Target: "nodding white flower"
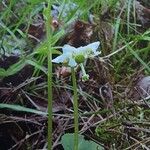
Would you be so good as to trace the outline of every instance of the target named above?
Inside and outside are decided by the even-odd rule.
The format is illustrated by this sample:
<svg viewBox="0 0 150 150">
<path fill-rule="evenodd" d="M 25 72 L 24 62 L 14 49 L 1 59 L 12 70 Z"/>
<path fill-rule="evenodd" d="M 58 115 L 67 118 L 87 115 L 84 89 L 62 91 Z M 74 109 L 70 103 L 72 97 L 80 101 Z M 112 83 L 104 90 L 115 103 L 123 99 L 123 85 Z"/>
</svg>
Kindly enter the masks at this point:
<svg viewBox="0 0 150 150">
<path fill-rule="evenodd" d="M 52 60 L 52 62 L 59 63 L 67 63 L 68 65 L 68 66 L 72 67 L 76 67 L 78 63 L 79 64 L 83 63 L 85 59 L 96 56 L 100 54 L 99 50 L 98 52 L 97 50 L 100 44 L 99 40 L 98 42 L 95 42 L 82 47 L 82 46 L 78 48 L 76 48 L 72 46 L 68 45 L 64 45 L 62 49 L 63 51 L 62 55 L 59 56 Z"/>
</svg>

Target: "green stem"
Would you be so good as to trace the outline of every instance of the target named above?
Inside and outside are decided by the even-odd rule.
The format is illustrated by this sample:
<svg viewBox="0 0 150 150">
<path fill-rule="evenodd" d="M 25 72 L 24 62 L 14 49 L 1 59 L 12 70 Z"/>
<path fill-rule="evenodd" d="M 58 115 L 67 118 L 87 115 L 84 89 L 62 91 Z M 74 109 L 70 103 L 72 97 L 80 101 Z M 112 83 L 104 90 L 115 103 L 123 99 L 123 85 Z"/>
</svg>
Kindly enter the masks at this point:
<svg viewBox="0 0 150 150">
<path fill-rule="evenodd" d="M 86 73 L 85 69 L 82 62 L 81 64 L 80 64 L 80 65 L 82 72 L 83 76 L 82 74 L 82 81 L 86 81 L 89 80 L 89 75 L 87 74 Z"/>
<path fill-rule="evenodd" d="M 47 51 L 48 55 L 47 56 L 48 60 L 47 58 L 48 62 L 48 73 L 47 77 L 48 87 L 48 150 L 52 150 L 52 58 L 51 43 L 51 26 L 50 28 L 51 17 L 50 12 L 51 14 L 51 0 L 47 0 L 48 4 L 48 7 L 46 9 L 46 25 L 47 39 L 48 53 Z"/>
<path fill-rule="evenodd" d="M 75 72 L 74 68 L 71 68 L 72 77 L 73 87 L 74 94 L 73 101 L 74 115 L 74 150 L 78 150 L 78 129 L 79 131 L 78 126 L 78 101 L 77 90 L 77 86 Z"/>
<path fill-rule="evenodd" d="M 84 77 L 85 74 L 86 76 L 86 72 L 84 68 L 83 63 L 80 64 L 80 66 Z"/>
</svg>

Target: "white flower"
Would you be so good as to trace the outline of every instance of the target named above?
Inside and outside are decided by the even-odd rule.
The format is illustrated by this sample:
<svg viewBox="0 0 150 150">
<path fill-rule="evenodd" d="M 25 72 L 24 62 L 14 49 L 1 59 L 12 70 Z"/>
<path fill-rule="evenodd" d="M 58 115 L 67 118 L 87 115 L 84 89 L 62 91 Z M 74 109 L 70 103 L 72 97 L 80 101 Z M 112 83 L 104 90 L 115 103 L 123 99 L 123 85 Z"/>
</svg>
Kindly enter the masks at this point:
<svg viewBox="0 0 150 150">
<path fill-rule="evenodd" d="M 83 63 L 84 59 L 85 59 L 96 56 L 100 54 L 99 50 L 98 52 L 97 50 L 100 44 L 100 42 L 96 42 L 92 43 L 86 46 L 77 48 L 74 47 L 69 45 L 64 45 L 62 49 L 63 50 L 63 54 L 59 56 L 52 60 L 52 62 L 59 63 L 67 63 L 68 65 L 68 66 L 72 67 L 76 67 L 78 63 Z"/>
</svg>

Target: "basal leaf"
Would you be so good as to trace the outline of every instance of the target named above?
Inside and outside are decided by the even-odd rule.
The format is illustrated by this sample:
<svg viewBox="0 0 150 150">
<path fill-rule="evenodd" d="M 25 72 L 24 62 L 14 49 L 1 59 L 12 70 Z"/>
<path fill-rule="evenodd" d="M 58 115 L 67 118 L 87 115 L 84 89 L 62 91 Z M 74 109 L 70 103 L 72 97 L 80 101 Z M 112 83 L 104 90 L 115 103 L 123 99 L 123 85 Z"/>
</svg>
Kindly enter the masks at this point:
<svg viewBox="0 0 150 150">
<path fill-rule="evenodd" d="M 99 145 L 96 143 L 90 140 L 85 140 L 83 135 L 79 135 L 79 141 L 78 150 L 104 150 L 104 148 L 100 145 Z M 74 146 L 74 134 L 72 134 L 68 133 L 68 134 L 63 135 L 61 141 L 61 142 L 63 146 L 64 150 L 73 150 Z"/>
</svg>

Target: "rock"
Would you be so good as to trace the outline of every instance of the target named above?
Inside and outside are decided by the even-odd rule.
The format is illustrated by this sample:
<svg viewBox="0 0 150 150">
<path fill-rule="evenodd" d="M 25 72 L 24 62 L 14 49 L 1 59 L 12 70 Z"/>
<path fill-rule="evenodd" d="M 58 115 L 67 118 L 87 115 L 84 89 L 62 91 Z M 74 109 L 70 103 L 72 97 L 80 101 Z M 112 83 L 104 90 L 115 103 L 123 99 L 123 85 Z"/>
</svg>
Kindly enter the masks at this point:
<svg viewBox="0 0 150 150">
<path fill-rule="evenodd" d="M 131 92 L 129 97 L 133 100 L 137 101 L 143 99 L 148 99 L 146 98 L 150 97 L 150 76 L 145 76 L 147 77 L 143 77 L 139 79 L 131 90 L 130 92 Z"/>
<path fill-rule="evenodd" d="M 137 17 L 137 18 L 142 24 L 144 28 L 150 28 L 150 9 L 147 8 L 140 4 L 141 3 L 137 1 L 135 2 L 135 6 Z"/>
<path fill-rule="evenodd" d="M 137 84 L 137 88 L 138 88 L 140 93 L 139 93 L 141 97 L 141 98 L 145 98 L 149 96 L 150 96 L 150 76 L 146 76 L 148 77 L 143 77 Z"/>
</svg>

